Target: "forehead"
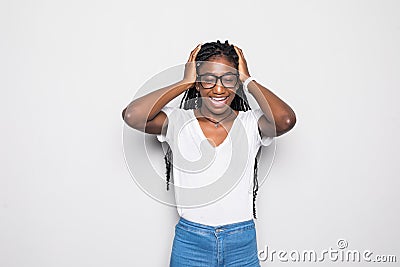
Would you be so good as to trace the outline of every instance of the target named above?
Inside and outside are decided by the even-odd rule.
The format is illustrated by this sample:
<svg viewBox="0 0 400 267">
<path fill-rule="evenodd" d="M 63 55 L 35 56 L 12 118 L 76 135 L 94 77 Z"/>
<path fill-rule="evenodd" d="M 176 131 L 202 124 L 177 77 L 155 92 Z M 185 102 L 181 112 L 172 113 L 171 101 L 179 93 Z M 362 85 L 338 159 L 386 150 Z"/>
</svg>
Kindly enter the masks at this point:
<svg viewBox="0 0 400 267">
<path fill-rule="evenodd" d="M 207 73 L 211 73 L 219 76 L 224 74 L 228 72 L 236 73 L 237 71 L 233 63 L 224 57 L 215 57 L 208 61 L 204 61 L 198 69 L 198 73 L 201 74 Z"/>
</svg>

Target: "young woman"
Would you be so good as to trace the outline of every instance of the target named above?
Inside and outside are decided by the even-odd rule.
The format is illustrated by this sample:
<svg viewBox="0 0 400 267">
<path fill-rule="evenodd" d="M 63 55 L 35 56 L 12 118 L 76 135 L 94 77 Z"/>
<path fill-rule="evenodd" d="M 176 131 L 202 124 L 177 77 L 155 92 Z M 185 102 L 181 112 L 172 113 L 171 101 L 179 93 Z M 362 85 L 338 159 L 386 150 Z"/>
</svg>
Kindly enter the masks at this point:
<svg viewBox="0 0 400 267">
<path fill-rule="evenodd" d="M 258 190 L 257 175 L 257 152 L 261 146 L 267 146 L 272 143 L 274 137 L 282 135 L 292 129 L 296 121 L 295 113 L 289 106 L 269 90 L 251 77 L 242 50 L 226 41 L 222 43 L 218 41 L 199 45 L 192 51 L 186 64 L 183 79 L 172 85 L 159 89 L 132 101 L 123 111 L 123 118 L 127 124 L 137 130 L 156 135 L 160 142 L 168 142 L 169 148 L 165 158 L 167 169 L 167 190 L 171 176 L 174 180 L 175 198 L 180 219 L 176 225 L 170 261 L 170 266 L 259 266 L 255 225 L 253 218 L 256 218 L 255 199 Z M 252 94 L 259 105 L 258 109 L 252 110 L 248 104 L 246 94 Z M 165 105 L 184 92 L 180 108 Z M 203 155 L 213 155 L 208 158 Z"/>
</svg>

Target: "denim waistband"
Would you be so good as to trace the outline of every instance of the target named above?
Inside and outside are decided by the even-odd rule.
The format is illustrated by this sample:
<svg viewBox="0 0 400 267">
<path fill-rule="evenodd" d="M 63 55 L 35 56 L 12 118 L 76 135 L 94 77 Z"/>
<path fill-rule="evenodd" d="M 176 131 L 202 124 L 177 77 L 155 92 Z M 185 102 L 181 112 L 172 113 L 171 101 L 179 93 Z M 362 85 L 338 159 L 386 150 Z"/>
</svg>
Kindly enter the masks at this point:
<svg viewBox="0 0 400 267">
<path fill-rule="evenodd" d="M 247 229 L 254 228 L 255 226 L 254 220 L 252 219 L 240 222 L 233 223 L 229 224 L 214 226 L 202 224 L 188 220 L 182 217 L 180 217 L 178 224 L 185 225 L 183 226 L 194 228 L 197 230 L 202 230 L 216 232 L 224 231 L 237 230 Z"/>
</svg>

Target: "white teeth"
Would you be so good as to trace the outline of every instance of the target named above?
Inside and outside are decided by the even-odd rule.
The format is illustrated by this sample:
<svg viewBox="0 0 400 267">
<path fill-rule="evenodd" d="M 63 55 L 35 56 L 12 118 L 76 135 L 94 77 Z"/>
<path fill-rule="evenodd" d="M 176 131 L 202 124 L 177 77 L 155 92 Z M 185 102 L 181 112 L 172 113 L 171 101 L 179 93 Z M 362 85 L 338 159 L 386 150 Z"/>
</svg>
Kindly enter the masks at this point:
<svg viewBox="0 0 400 267">
<path fill-rule="evenodd" d="M 227 97 L 219 97 L 221 98 L 210 97 L 214 100 L 219 101 L 225 100 Z"/>
</svg>

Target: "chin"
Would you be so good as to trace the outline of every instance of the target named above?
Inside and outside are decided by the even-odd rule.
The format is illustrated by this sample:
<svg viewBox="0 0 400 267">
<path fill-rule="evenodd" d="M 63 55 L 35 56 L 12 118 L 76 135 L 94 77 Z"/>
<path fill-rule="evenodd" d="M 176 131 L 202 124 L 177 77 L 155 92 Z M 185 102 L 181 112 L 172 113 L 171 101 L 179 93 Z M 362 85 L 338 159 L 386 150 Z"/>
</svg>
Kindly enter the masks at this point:
<svg viewBox="0 0 400 267">
<path fill-rule="evenodd" d="M 225 112 L 230 109 L 231 103 L 231 102 L 224 103 L 223 105 L 219 105 L 217 106 L 213 104 L 209 99 L 206 104 L 207 109 L 208 109 L 214 113 L 217 114 L 221 114 Z M 204 100 L 203 103 L 204 105 Z"/>
</svg>

